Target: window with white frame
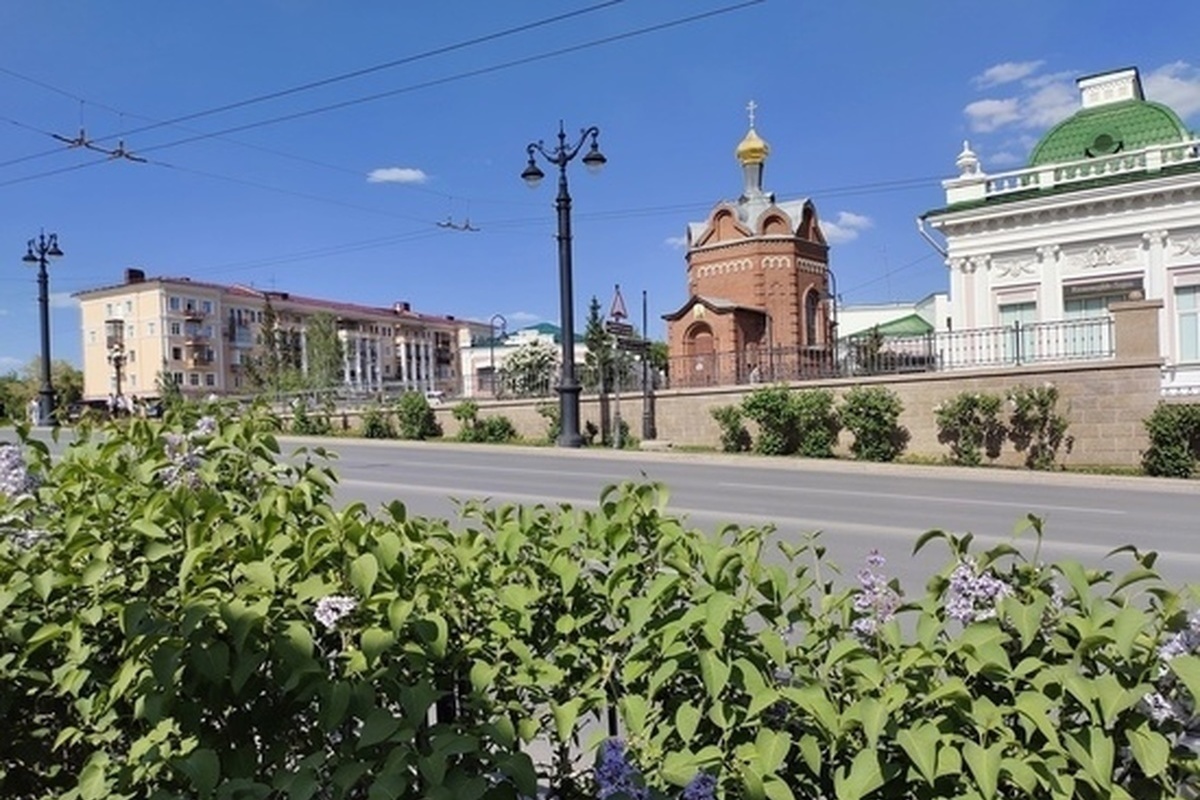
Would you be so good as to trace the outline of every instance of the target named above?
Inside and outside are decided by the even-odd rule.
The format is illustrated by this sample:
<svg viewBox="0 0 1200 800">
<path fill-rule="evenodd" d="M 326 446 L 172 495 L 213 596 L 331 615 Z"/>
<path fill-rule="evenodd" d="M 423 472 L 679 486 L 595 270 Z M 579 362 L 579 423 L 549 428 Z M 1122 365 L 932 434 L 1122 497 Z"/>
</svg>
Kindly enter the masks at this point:
<svg viewBox="0 0 1200 800">
<path fill-rule="evenodd" d="M 200 386 L 200 373 L 188 373 L 188 379 L 189 385 L 194 386 Z"/>
<path fill-rule="evenodd" d="M 170 335 L 175 336 L 179 336 L 182 332 L 182 328 L 181 323 L 177 322 L 170 322 Z"/>
<path fill-rule="evenodd" d="M 208 387 L 213 387 L 216 385 L 215 380 L 215 373 L 205 373 L 205 385 Z"/>
<path fill-rule="evenodd" d="M 147 323 L 147 333 L 150 337 L 155 335 L 156 326 L 155 322 L 151 321 Z"/>
<path fill-rule="evenodd" d="M 1037 321 L 1037 305 L 1035 301 L 1023 301 L 1000 304 L 998 308 L 1000 327 L 1012 329 L 1012 333 L 1002 332 L 1002 349 L 1006 361 L 1018 363 L 1026 362 L 1036 357 L 1034 332 L 1027 327 Z M 1019 324 L 1021 330 L 1017 333 Z"/>
<path fill-rule="evenodd" d="M 168 306 L 169 310 L 174 311 L 179 311 L 181 308 L 181 301 L 180 297 L 176 296 L 171 296 L 168 300 Z"/>
<path fill-rule="evenodd" d="M 1181 362 L 1200 362 L 1200 285 L 1175 287 L 1175 305 L 1179 343 L 1179 358 Z"/>
</svg>

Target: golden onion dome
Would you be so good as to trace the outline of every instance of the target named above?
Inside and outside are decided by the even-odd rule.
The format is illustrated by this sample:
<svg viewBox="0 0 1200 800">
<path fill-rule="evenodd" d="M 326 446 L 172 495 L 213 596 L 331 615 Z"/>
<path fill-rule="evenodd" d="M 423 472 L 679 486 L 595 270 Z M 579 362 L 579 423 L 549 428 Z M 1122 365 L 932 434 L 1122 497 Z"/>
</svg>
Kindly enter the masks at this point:
<svg viewBox="0 0 1200 800">
<path fill-rule="evenodd" d="M 769 146 L 756 132 L 752 126 L 735 150 L 736 157 L 743 165 L 750 164 L 760 164 L 765 161 L 769 153 Z"/>
</svg>

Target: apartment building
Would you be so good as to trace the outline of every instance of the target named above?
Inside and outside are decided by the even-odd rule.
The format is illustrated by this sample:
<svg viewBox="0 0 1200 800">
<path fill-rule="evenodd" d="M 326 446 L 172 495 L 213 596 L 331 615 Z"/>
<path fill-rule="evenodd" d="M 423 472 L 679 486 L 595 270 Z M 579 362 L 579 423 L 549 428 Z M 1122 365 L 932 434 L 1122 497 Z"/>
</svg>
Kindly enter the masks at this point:
<svg viewBox="0 0 1200 800">
<path fill-rule="evenodd" d="M 102 400 L 112 395 L 146 399 L 159 395 L 160 380 L 173 380 L 185 393 L 235 395 L 252 392 L 246 366 L 263 340 L 264 323 L 274 325 L 276 340 L 286 342 L 301 371 L 307 374 L 308 324 L 317 313 L 332 316 L 342 351 L 341 386 L 362 393 L 409 390 L 461 393 L 459 342 L 488 335 L 488 323 L 414 312 L 406 301 L 387 307 L 372 307 L 238 285 L 225 285 L 177 277 L 147 277 L 143 270 L 130 268 L 121 283 L 78 292 L 82 322 L 85 400 Z"/>
</svg>

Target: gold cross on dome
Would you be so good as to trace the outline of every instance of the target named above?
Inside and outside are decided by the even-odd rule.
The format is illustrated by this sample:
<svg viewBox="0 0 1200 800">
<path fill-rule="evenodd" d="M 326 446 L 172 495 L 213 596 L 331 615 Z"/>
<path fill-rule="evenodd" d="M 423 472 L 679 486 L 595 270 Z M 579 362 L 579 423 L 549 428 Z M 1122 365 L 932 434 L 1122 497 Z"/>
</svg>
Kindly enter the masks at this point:
<svg viewBox="0 0 1200 800">
<path fill-rule="evenodd" d="M 753 100 L 750 100 L 746 107 L 748 112 L 750 127 L 754 129 L 755 123 L 755 111 L 758 106 Z"/>
</svg>

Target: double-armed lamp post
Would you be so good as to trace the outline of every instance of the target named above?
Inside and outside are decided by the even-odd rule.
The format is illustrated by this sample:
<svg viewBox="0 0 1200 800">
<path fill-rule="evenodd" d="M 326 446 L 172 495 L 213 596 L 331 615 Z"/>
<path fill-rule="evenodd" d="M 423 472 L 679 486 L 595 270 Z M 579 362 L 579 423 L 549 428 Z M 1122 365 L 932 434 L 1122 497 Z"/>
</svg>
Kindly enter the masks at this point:
<svg viewBox="0 0 1200 800">
<path fill-rule="evenodd" d="M 521 176 L 532 189 L 546 176 L 536 163 L 536 155 L 540 155 L 545 161 L 559 168 L 558 194 L 556 198 L 560 301 L 562 366 L 559 387 L 561 432 L 557 444 L 562 447 L 581 447 L 583 440 L 580 430 L 580 387 L 575 375 L 571 235 L 570 211 L 571 206 L 566 169 L 567 164 L 574 159 L 589 138 L 591 146 L 581 160 L 591 173 L 598 172 L 608 160 L 599 150 L 597 141 L 599 129 L 594 126 L 583 130 L 575 145 L 569 145 L 561 120 L 557 146 L 547 150 L 542 140 L 527 146 L 528 163 Z"/>
<path fill-rule="evenodd" d="M 27 252 L 22 259 L 23 263 L 38 264 L 38 297 L 40 317 L 41 359 L 41 381 L 37 401 L 37 426 L 52 425 L 54 408 L 54 390 L 52 385 L 49 316 L 49 301 L 47 265 L 50 258 L 62 257 L 63 253 L 58 245 L 56 233 L 47 236 L 42 232 L 37 239 L 28 240 Z"/>
</svg>

